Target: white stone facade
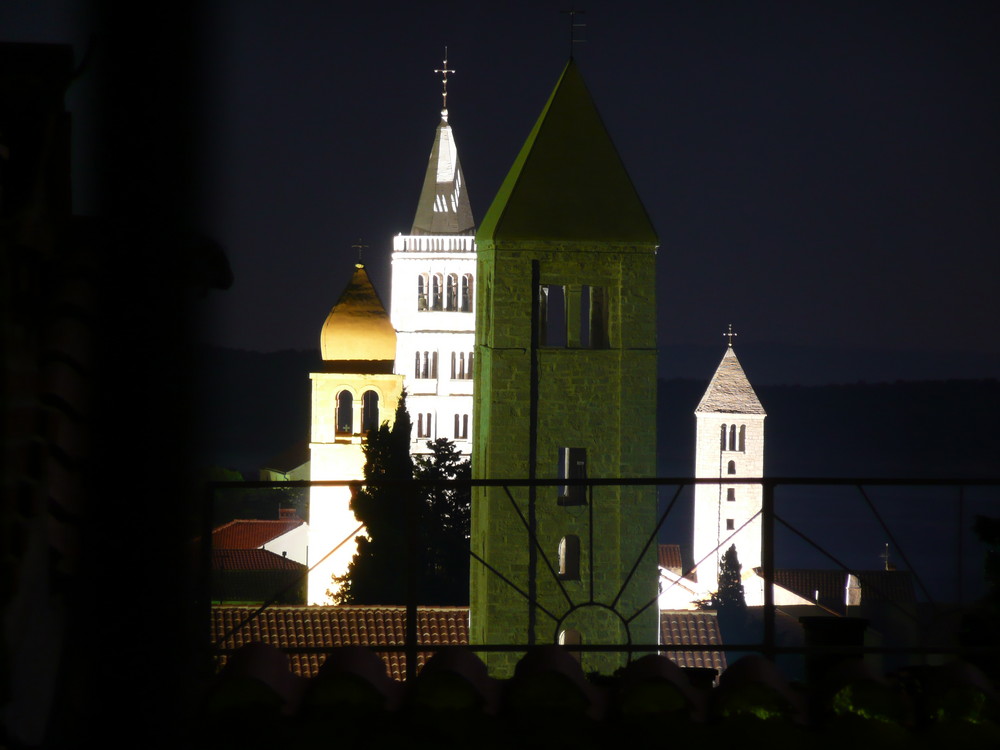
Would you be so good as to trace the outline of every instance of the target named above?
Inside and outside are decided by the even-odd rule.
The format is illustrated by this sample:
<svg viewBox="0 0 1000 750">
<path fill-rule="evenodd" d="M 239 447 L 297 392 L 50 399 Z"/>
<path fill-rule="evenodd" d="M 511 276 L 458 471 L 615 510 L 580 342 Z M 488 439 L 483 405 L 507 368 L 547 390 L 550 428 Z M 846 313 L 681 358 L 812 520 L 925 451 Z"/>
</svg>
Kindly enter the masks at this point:
<svg viewBox="0 0 1000 750">
<path fill-rule="evenodd" d="M 426 441 L 439 438 L 451 439 L 462 454 L 471 455 L 472 409 L 476 290 L 476 252 L 474 236 L 469 235 L 397 235 L 393 242 L 392 271 L 391 320 L 397 333 L 396 373 L 403 376 L 407 395 L 407 405 L 413 425 L 412 453 L 427 453 Z"/>
<path fill-rule="evenodd" d="M 716 589 L 721 558 L 729 547 L 735 544 L 742 569 L 748 604 L 757 604 L 758 589 L 762 604 L 764 587 L 755 585 L 753 569 L 761 565 L 761 525 L 762 488 L 759 484 L 726 482 L 732 479 L 764 477 L 764 421 L 766 416 L 733 351 L 729 347 L 696 412 L 696 436 L 695 477 L 701 479 L 718 479 L 719 483 L 697 484 L 695 488 L 693 550 L 699 584 L 712 591 Z"/>
</svg>

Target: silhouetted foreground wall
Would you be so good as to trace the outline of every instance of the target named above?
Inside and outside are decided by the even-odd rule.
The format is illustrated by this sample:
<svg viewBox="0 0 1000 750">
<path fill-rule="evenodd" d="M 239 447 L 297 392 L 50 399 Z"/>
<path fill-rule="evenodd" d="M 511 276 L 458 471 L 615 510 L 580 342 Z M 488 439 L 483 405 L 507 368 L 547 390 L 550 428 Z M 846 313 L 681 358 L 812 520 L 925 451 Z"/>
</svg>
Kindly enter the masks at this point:
<svg viewBox="0 0 1000 750">
<path fill-rule="evenodd" d="M 431 658 L 412 684 L 392 681 L 378 655 L 358 646 L 334 650 L 315 677 L 302 680 L 291 673 L 286 655 L 272 646 L 256 643 L 242 648 L 197 700 L 197 719 L 191 728 L 193 745 L 200 747 L 312 747 L 334 742 L 341 747 L 356 742 L 372 747 L 407 746 L 580 748 L 634 746 L 641 742 L 678 746 L 688 742 L 717 747 L 763 742 L 779 747 L 939 747 L 988 748 L 1000 742 L 997 693 L 981 672 L 964 663 L 900 673 L 889 679 L 872 674 L 860 660 L 843 660 L 807 688 L 790 684 L 770 662 L 756 655 L 744 657 L 723 673 L 716 688 L 695 687 L 683 671 L 663 656 L 646 656 L 628 665 L 613 677 L 591 682 L 570 653 L 559 646 L 539 646 L 522 657 L 511 680 L 491 679 L 482 661 L 468 649 L 448 649 Z"/>
</svg>

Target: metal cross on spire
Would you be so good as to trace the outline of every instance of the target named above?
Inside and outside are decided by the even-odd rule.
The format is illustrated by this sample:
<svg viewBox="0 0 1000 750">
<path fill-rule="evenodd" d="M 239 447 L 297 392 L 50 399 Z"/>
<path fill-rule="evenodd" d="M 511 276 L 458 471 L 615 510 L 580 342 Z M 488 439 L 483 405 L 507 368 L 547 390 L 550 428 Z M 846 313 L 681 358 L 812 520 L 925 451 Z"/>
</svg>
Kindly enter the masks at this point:
<svg viewBox="0 0 1000 750">
<path fill-rule="evenodd" d="M 586 23 L 576 23 L 575 15 L 584 15 L 585 11 L 572 8 L 569 10 L 564 10 L 559 12 L 569 15 L 569 40 L 570 44 L 569 49 L 569 58 L 573 60 L 573 51 L 575 43 L 582 43 L 587 40 L 582 39 L 576 39 L 576 29 L 582 29 L 586 27 Z"/>
<path fill-rule="evenodd" d="M 363 267 L 362 256 L 362 252 L 370 247 L 368 244 L 364 242 L 362 238 L 358 238 L 355 243 L 351 245 L 352 249 L 356 249 L 358 253 L 358 262 L 356 265 L 359 267 Z"/>
<path fill-rule="evenodd" d="M 733 343 L 733 338 L 739 335 L 732 330 L 732 324 L 728 324 L 728 331 L 723 334 L 723 336 L 728 338 L 728 347 L 732 349 Z"/>
<path fill-rule="evenodd" d="M 445 48 L 443 63 L 443 68 L 434 70 L 434 72 L 442 75 L 442 83 L 443 89 L 442 93 L 443 99 L 443 115 L 446 115 L 447 111 L 447 91 L 448 75 L 457 72 L 453 69 L 448 68 L 448 49 L 446 45 Z"/>
</svg>

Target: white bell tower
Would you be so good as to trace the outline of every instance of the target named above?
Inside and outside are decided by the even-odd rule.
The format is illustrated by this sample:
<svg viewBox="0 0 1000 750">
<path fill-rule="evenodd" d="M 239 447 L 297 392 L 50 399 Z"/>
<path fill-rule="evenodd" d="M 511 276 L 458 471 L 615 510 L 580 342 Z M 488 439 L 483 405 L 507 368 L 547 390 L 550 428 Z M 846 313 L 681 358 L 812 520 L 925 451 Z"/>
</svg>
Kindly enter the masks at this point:
<svg viewBox="0 0 1000 750">
<path fill-rule="evenodd" d="M 413 425 L 412 453 L 427 453 L 426 441 L 439 438 L 450 438 L 462 454 L 471 455 L 472 426 L 473 356 L 475 336 L 476 270 L 475 225 L 447 109 L 447 82 L 449 72 L 446 48 L 443 68 L 435 71 L 443 76 L 443 106 L 412 228 L 409 234 L 393 237 L 391 319 L 397 334 L 395 373 L 404 376 L 408 407 Z"/>
<path fill-rule="evenodd" d="M 720 560 L 731 545 L 735 544 L 741 565 L 748 605 L 757 604 L 756 599 L 764 597 L 762 588 L 755 585 L 758 580 L 752 569 L 761 565 L 761 526 L 762 485 L 726 483 L 730 479 L 763 477 L 765 412 L 736 355 L 732 345 L 734 334 L 730 325 L 728 347 L 705 393 L 696 409 L 696 440 L 695 477 L 718 479 L 719 483 L 697 484 L 695 489 L 693 549 L 699 587 L 711 591 L 716 591 Z"/>
</svg>

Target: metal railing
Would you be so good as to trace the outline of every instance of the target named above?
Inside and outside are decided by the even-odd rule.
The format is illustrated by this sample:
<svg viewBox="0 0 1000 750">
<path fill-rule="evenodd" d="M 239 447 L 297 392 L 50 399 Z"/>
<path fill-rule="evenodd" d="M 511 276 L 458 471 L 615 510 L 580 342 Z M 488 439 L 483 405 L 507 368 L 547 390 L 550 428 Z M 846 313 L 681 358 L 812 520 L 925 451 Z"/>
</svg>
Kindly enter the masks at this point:
<svg viewBox="0 0 1000 750">
<path fill-rule="evenodd" d="M 645 643 L 572 645 L 576 652 L 728 651 L 758 651 L 772 659 L 779 654 L 802 653 L 816 650 L 816 646 L 781 646 L 776 643 L 775 567 L 776 529 L 780 527 L 793 539 L 813 550 L 847 574 L 856 569 L 792 518 L 777 512 L 775 492 L 805 488 L 844 488 L 856 491 L 862 502 L 859 506 L 875 520 L 878 530 L 901 559 L 928 603 L 935 604 L 930 585 L 914 564 L 919 558 L 907 549 L 914 540 L 906 538 L 872 496 L 875 488 L 943 488 L 956 491 L 947 501 L 954 504 L 957 595 L 963 598 L 963 559 L 967 551 L 965 528 L 977 510 L 1000 515 L 1000 478 L 971 479 L 953 478 L 933 479 L 776 477 L 668 478 L 600 479 L 385 480 L 378 482 L 348 481 L 287 481 L 211 482 L 206 485 L 206 509 L 202 548 L 203 584 L 201 595 L 206 611 L 205 623 L 210 623 L 209 575 L 211 568 L 211 541 L 215 505 L 219 494 L 227 490 L 350 487 L 355 491 L 365 486 L 446 488 L 503 487 L 513 503 L 512 488 L 586 486 L 591 505 L 593 489 L 608 486 L 651 486 L 676 488 L 653 529 L 649 530 L 643 555 L 654 545 L 684 490 L 699 484 L 722 486 L 746 484 L 761 486 L 761 576 L 764 582 L 763 634 L 759 643 L 696 645 Z M 411 582 L 407 590 L 405 643 L 401 646 L 373 645 L 373 651 L 406 653 L 407 678 L 415 677 L 418 653 L 455 647 L 418 643 L 417 616 L 420 592 Z M 865 646 L 863 652 L 877 654 L 954 654 L 960 649 L 944 644 L 927 646 Z M 480 652 L 523 652 L 533 644 L 474 644 L 467 647 Z M 273 604 L 274 596 L 212 646 L 216 653 L 227 653 L 227 649 L 217 647 Z M 329 653 L 329 647 L 307 647 L 288 649 L 300 653 Z M 407 544 L 408 568 L 415 569 L 416 544 Z M 832 645 L 819 650 L 834 653 L 859 649 Z M 898 513 L 898 496 L 890 505 L 893 513 Z M 402 496 L 416 499 L 419 493 L 405 492 Z M 339 544 L 338 548 L 354 539 L 353 533 Z M 986 494 L 969 498 L 974 489 Z M 528 544 L 537 544 L 537 539 L 529 537 Z M 717 549 L 725 548 L 726 538 Z"/>
</svg>

